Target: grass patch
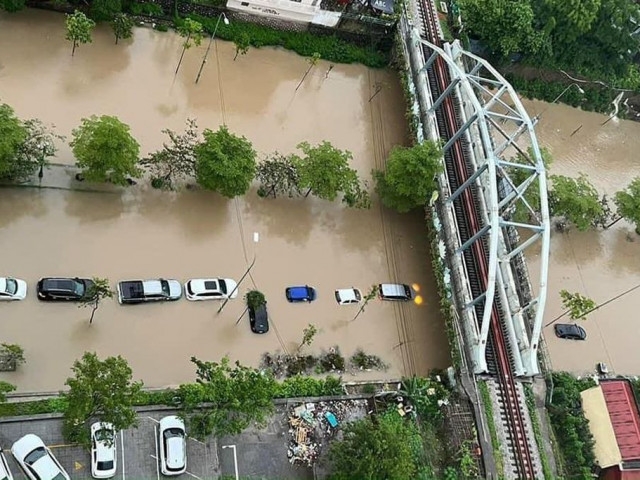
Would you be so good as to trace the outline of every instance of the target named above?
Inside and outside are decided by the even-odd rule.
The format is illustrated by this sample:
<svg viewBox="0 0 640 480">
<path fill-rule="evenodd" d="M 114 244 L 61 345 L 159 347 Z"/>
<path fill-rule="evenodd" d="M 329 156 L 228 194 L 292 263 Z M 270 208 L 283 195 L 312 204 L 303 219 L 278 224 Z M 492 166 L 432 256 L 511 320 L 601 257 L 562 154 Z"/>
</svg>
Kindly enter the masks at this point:
<svg viewBox="0 0 640 480">
<path fill-rule="evenodd" d="M 500 478 L 504 477 L 504 460 L 500 448 L 500 444 L 498 439 L 496 426 L 494 420 L 492 406 L 492 402 L 488 386 L 485 381 L 478 381 L 477 384 L 481 399 L 483 405 L 491 439 L 492 447 L 497 471 Z"/>
<path fill-rule="evenodd" d="M 546 453 L 544 441 L 542 434 L 540 421 L 537 412 L 534 393 L 530 385 L 525 384 L 524 387 L 525 397 L 527 406 L 531 420 L 535 438 L 538 448 L 542 466 L 543 473 L 545 480 L 553 480 L 554 478 Z"/>
</svg>

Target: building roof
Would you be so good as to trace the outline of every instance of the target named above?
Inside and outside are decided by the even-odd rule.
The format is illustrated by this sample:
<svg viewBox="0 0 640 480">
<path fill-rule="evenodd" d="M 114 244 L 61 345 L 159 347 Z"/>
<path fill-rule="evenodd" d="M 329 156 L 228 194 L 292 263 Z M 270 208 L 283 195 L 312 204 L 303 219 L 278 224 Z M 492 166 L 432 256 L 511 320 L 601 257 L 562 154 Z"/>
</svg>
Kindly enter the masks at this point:
<svg viewBox="0 0 640 480">
<path fill-rule="evenodd" d="M 627 462 L 635 460 L 640 460 L 640 412 L 630 383 L 626 380 L 601 381 L 601 386 L 609 415 L 617 443 L 623 461 Z"/>
<path fill-rule="evenodd" d="M 589 422 L 589 427 L 594 439 L 594 453 L 598 465 L 602 468 L 618 465 L 622 462 L 622 456 L 618 445 L 601 386 L 596 386 L 581 392 L 582 405 L 585 416 Z"/>
</svg>

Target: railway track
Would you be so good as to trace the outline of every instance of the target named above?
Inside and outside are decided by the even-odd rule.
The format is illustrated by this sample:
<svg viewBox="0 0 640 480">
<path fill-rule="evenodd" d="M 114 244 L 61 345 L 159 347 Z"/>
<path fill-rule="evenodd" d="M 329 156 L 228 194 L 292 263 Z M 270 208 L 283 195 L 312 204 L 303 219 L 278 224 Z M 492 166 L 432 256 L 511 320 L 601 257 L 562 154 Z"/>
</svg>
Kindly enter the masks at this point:
<svg viewBox="0 0 640 480">
<path fill-rule="evenodd" d="M 524 411 L 526 407 L 513 374 L 512 357 L 510 344 L 506 340 L 502 315 L 502 306 L 497 296 L 492 303 L 490 332 L 487 353 L 487 359 L 491 376 L 495 377 L 498 388 L 499 406 L 511 456 L 510 462 L 517 479 L 535 479 L 538 475 L 533 458 L 532 447 L 527 434 L 527 417 Z M 476 186 L 472 185 L 454 200 L 453 204 L 461 241 L 465 242 L 482 229 L 483 225 Z M 477 298 L 488 289 L 488 247 L 484 236 L 464 252 L 464 259 L 473 296 Z M 445 166 L 451 192 L 456 191 L 472 174 L 472 165 L 465 159 L 468 148 L 466 141 L 462 135 L 445 154 Z M 441 137 L 446 141 L 452 137 L 462 124 L 454 94 L 447 97 L 436 111 L 437 124 Z M 426 40 L 440 47 L 442 43 L 436 10 L 431 0 L 417 0 L 419 13 L 422 20 L 421 31 Z M 450 83 L 449 71 L 445 61 L 439 55 L 428 73 L 429 84 L 434 98 L 440 95 Z M 477 318 L 482 319 L 486 302 L 482 301 L 475 305 Z M 423 43 L 422 47 L 425 60 L 431 56 L 433 50 Z"/>
</svg>

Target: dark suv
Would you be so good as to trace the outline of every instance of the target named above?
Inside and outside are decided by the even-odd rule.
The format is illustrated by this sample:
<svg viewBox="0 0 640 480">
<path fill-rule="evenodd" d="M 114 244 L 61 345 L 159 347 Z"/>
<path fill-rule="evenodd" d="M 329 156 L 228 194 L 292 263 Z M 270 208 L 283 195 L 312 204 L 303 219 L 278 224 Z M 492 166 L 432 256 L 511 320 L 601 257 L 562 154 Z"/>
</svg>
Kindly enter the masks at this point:
<svg viewBox="0 0 640 480">
<path fill-rule="evenodd" d="M 39 300 L 48 301 L 80 301 L 90 299 L 90 292 L 91 288 L 94 284 L 93 280 L 78 278 L 41 278 L 37 285 L 37 295 Z"/>
<path fill-rule="evenodd" d="M 585 340 L 587 336 L 586 332 L 583 327 L 576 324 L 555 324 L 554 329 L 555 333 L 559 338 L 573 340 Z"/>
</svg>

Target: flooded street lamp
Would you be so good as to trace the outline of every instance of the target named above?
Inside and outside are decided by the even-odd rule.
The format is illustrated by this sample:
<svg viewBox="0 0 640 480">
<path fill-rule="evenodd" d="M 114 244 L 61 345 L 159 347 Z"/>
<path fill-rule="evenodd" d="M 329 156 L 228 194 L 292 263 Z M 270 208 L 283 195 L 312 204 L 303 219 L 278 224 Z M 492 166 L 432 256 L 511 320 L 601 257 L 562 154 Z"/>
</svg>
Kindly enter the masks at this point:
<svg viewBox="0 0 640 480">
<path fill-rule="evenodd" d="M 213 41 L 219 25 L 221 19 L 225 20 L 224 21 L 225 25 L 229 25 L 229 21 L 225 13 L 223 11 L 219 16 L 210 39 L 200 67 L 195 81 L 196 85 L 198 83 L 205 64 Z"/>
<path fill-rule="evenodd" d="M 254 254 L 253 259 L 251 263 L 245 272 L 237 283 L 234 289 L 230 293 L 218 309 L 217 313 L 220 314 L 230 299 L 233 295 L 239 288 L 242 282 L 250 272 L 254 265 L 256 261 L 256 254 L 254 249 Z M 255 245 L 259 242 L 259 232 L 254 232 L 253 237 L 253 241 Z"/>
<path fill-rule="evenodd" d="M 586 93 L 585 92 L 578 84 L 574 82 L 564 89 L 550 104 L 554 104 L 568 91 L 574 86 L 578 89 L 580 93 L 584 95 Z M 534 126 L 536 125 L 540 118 L 542 114 L 548 110 L 548 107 L 540 113 L 536 115 L 531 119 Z M 577 130 L 573 132 L 576 133 Z"/>
</svg>

